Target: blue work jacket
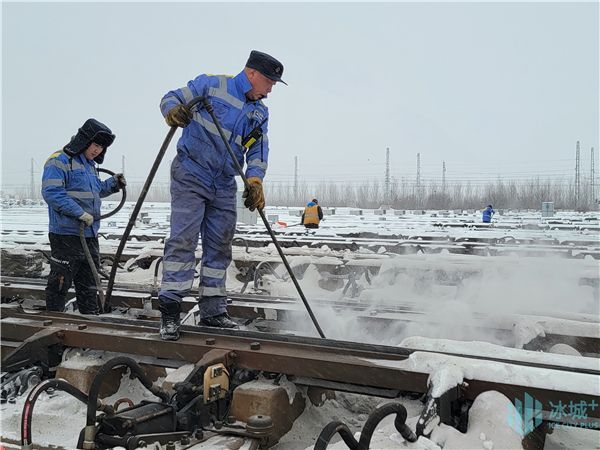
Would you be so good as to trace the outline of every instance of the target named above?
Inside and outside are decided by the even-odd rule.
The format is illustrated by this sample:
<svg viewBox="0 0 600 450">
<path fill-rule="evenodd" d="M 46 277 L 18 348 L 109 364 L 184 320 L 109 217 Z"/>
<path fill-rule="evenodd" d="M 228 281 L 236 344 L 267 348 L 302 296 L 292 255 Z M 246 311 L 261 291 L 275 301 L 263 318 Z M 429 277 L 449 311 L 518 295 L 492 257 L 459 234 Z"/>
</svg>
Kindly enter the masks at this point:
<svg viewBox="0 0 600 450">
<path fill-rule="evenodd" d="M 57 151 L 51 155 L 45 164 L 42 180 L 42 196 L 48 205 L 49 215 L 49 232 L 64 235 L 79 235 L 80 217 L 84 212 L 91 214 L 95 220 L 92 227 L 85 227 L 85 237 L 91 237 L 96 236 L 100 227 L 101 199 L 119 190 L 117 182 L 112 176 L 102 182 L 98 175 L 95 162 L 87 159 L 82 153 L 71 157 L 63 151 Z"/>
<path fill-rule="evenodd" d="M 248 101 L 245 95 L 253 87 L 243 71 L 234 77 L 225 75 L 201 75 L 189 82 L 185 87 L 168 92 L 162 99 L 160 106 L 163 116 L 176 105 L 189 103 L 196 96 L 207 96 L 213 106 L 214 112 L 241 167 L 244 165 L 244 155 L 247 165 L 245 173 L 246 177 L 257 177 L 263 179 L 267 170 L 269 149 L 267 136 L 268 108 L 260 101 Z M 183 131 L 177 145 L 178 154 L 184 167 L 192 172 L 208 187 L 221 188 L 235 188 L 234 176 L 238 174 L 219 133 L 209 113 L 199 104 L 193 111 L 193 120 Z M 263 137 L 255 142 L 247 151 L 242 145 L 243 139 L 256 127 L 262 124 Z"/>
<path fill-rule="evenodd" d="M 487 207 L 487 208 L 483 210 L 482 217 L 482 222 L 486 223 L 490 223 L 493 215 L 495 214 L 495 211 L 491 208 Z"/>
</svg>

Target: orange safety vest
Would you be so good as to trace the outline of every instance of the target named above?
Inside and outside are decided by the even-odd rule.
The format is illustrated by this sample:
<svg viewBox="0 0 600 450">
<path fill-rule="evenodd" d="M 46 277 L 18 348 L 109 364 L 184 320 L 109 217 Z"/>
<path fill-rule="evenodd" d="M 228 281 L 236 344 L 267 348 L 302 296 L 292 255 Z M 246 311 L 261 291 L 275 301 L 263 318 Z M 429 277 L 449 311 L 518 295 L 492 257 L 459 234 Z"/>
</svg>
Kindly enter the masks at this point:
<svg viewBox="0 0 600 450">
<path fill-rule="evenodd" d="M 310 206 L 305 207 L 304 214 L 304 225 L 309 224 L 316 224 L 318 225 L 320 221 L 318 214 L 318 205 L 314 205 L 309 207 Z"/>
</svg>

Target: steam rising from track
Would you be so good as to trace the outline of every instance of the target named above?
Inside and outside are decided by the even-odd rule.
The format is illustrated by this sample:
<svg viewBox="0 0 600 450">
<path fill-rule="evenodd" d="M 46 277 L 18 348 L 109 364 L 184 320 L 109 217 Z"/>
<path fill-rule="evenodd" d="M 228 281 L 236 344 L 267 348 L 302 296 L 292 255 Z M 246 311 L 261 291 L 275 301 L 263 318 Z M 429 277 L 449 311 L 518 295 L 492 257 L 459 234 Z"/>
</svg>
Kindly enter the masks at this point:
<svg viewBox="0 0 600 450">
<path fill-rule="evenodd" d="M 313 301 L 315 312 L 328 338 L 393 345 L 398 345 L 405 337 L 416 336 L 470 341 L 477 340 L 511 346 L 520 346 L 518 333 L 535 333 L 535 330 L 509 330 L 515 315 L 530 315 L 572 318 L 579 314 L 597 317 L 600 312 L 600 302 L 597 289 L 581 283 L 582 278 L 598 269 L 597 262 L 561 258 L 554 256 L 530 258 L 524 257 L 479 257 L 479 270 L 475 273 L 465 273 L 458 285 L 439 284 L 449 273 L 458 270 L 448 256 L 440 269 L 439 255 L 420 255 L 411 257 L 399 256 L 385 263 L 369 285 L 363 277 L 359 282 L 362 291 L 357 298 L 343 298 L 362 306 L 366 305 L 372 317 L 382 317 L 384 308 L 407 305 L 413 312 L 404 314 L 405 321 L 382 328 L 381 323 L 374 325 L 358 318 L 354 310 L 320 307 Z M 320 273 L 311 265 L 300 282 L 309 300 L 320 298 L 341 299 L 339 290 L 332 292 L 319 288 Z M 295 315 L 294 321 L 305 335 L 314 335 L 314 330 L 306 313 L 299 310 Z M 272 285 L 272 296 L 295 296 L 291 283 L 277 282 Z M 524 317 L 519 326 L 534 327 L 534 321 Z M 407 259 L 420 258 L 420 265 L 407 264 Z M 508 328 L 507 332 L 499 333 L 496 328 Z"/>
</svg>

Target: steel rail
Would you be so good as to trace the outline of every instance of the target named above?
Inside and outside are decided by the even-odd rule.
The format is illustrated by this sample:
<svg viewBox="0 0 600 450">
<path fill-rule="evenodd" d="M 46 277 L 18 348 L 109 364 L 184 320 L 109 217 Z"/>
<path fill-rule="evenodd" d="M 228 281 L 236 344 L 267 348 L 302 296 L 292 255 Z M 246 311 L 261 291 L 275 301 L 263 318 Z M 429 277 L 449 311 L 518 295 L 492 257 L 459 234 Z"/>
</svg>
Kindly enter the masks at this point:
<svg viewBox="0 0 600 450">
<path fill-rule="evenodd" d="M 377 308 L 373 309 L 372 305 L 356 301 L 347 300 L 323 299 L 318 298 L 314 300 L 316 304 L 336 308 L 344 308 L 351 311 L 374 311 L 378 313 L 405 313 L 421 315 L 426 313 L 422 310 L 415 309 L 417 302 L 407 302 L 399 303 L 387 301 L 377 303 Z M 45 289 L 46 279 L 5 276 L 0 276 L 0 287 L 3 291 L 2 297 L 9 297 L 21 293 L 32 298 L 42 299 L 44 293 L 40 293 L 40 288 Z M 149 291 L 150 285 L 134 283 L 121 282 L 115 285 L 115 290 L 128 295 L 119 295 L 123 302 L 122 306 L 133 308 L 143 308 L 146 300 L 153 294 Z M 233 292 L 228 292 L 228 298 L 233 302 L 247 302 L 254 303 L 248 307 L 255 307 L 263 304 L 297 304 L 297 299 L 293 297 L 279 296 L 274 297 L 269 295 L 260 293 L 244 294 Z M 541 311 L 538 315 L 559 319 L 564 319 L 599 324 L 600 320 L 594 314 L 561 313 L 552 317 L 548 311 Z M 196 303 L 183 301 L 182 306 L 182 312 L 188 312 Z M 189 293 L 193 297 L 199 292 L 194 288 Z M 152 308 L 157 309 L 156 299 L 152 298 Z M 475 313 L 478 319 L 484 319 L 486 316 Z M 535 313 L 526 313 L 531 315 Z"/>
<path fill-rule="evenodd" d="M 284 329 L 289 332 L 297 329 L 296 324 L 285 319 L 290 312 L 300 312 L 297 300 L 293 298 L 275 298 L 263 295 L 229 293 L 230 303 L 228 307 L 233 316 L 248 320 L 260 320 L 255 325 L 273 331 Z M 322 299 L 312 302 L 318 306 L 344 310 L 354 315 L 357 321 L 367 327 L 387 327 L 394 323 L 428 322 L 435 325 L 435 321 L 429 321 L 424 311 L 417 310 L 413 304 L 396 305 L 388 304 L 380 306 L 375 310 L 371 310 L 368 305 L 350 301 L 334 301 Z M 543 349 L 558 343 L 564 343 L 570 345 L 583 353 L 600 354 L 600 337 L 594 335 L 560 334 L 547 332 L 544 336 L 535 338 L 527 344 L 527 348 L 533 350 Z M 2 277 L 2 297 L 15 299 L 32 298 L 39 300 L 43 299 L 45 294 L 43 280 L 33 279 Z M 114 305 L 123 308 L 140 309 L 142 318 L 147 310 L 157 310 L 159 301 L 149 293 L 135 289 L 131 286 L 121 286 L 114 294 Z M 510 338 L 513 332 L 512 328 L 493 327 L 475 324 L 463 324 L 475 330 L 490 332 Z M 197 303 L 184 301 L 181 306 L 184 313 L 189 312 Z M 486 320 L 486 315 L 474 315 L 477 319 Z M 594 324 L 598 323 L 590 320 L 583 323 Z M 575 316 L 569 320 L 578 320 Z"/>
<path fill-rule="evenodd" d="M 425 369 L 415 370 L 407 368 L 408 350 L 312 338 L 285 337 L 258 333 L 207 329 L 186 330 L 178 342 L 160 340 L 156 325 L 143 323 L 134 325 L 125 321 L 104 318 L 100 321 L 54 314 L 32 315 L 13 310 L 9 316 L 2 307 L 2 339 L 28 338 L 27 342 L 30 347 L 38 336 L 45 337 L 52 336 L 64 346 L 109 351 L 118 348 L 121 353 L 179 360 L 195 363 L 211 350 L 218 349 L 224 351 L 226 365 L 236 368 L 282 374 L 303 379 L 302 384 L 311 379 L 340 383 L 337 387 L 352 392 L 355 386 L 361 392 L 388 390 L 398 396 L 404 392 L 425 393 L 429 390 L 428 380 L 431 374 Z M 491 381 L 486 379 L 486 371 L 476 374 L 450 390 L 460 399 L 473 400 L 482 392 L 496 390 L 511 399 L 523 398 L 526 393 L 542 403 L 543 411 L 552 411 L 554 405 L 571 401 L 584 402 L 589 405 L 598 403 L 598 396 L 588 393 L 588 383 L 597 383 L 600 375 L 583 373 L 576 374 L 583 380 L 581 392 L 575 392 L 549 388 L 544 380 L 560 377 L 566 372 L 542 365 L 535 365 L 544 372 L 529 372 L 532 381 L 522 384 L 501 380 Z M 588 411 L 589 420 L 597 422 L 600 417 L 600 407 Z M 531 371 L 531 367 L 519 369 L 515 362 L 505 362 L 512 365 L 511 374 L 520 370 Z M 8 364 L 18 349 L 3 359 L 3 365 Z"/>
<path fill-rule="evenodd" d="M 232 315 L 249 321 L 258 320 L 254 323 L 257 328 L 271 331 L 284 330 L 289 333 L 295 330 L 302 332 L 293 322 L 286 319 L 289 313 L 301 312 L 296 299 L 290 298 L 276 298 L 252 294 L 231 294 L 229 308 Z M 423 311 L 415 310 L 413 305 L 389 305 L 378 307 L 376 311 L 370 310 L 367 305 L 341 301 L 322 300 L 314 301 L 314 305 L 344 310 L 354 315 L 354 319 L 365 328 L 388 327 L 392 324 L 407 324 L 415 322 L 426 322 L 434 325 Z M 547 333 L 543 336 L 538 337 L 526 344 L 526 349 L 533 350 L 547 349 L 552 345 L 559 343 L 568 344 L 582 353 L 591 354 L 600 354 L 600 337 L 586 335 Z M 143 311 L 158 310 L 158 300 L 147 292 L 122 288 L 114 292 L 114 305 L 123 308 L 140 310 L 140 319 L 149 315 Z M 41 302 L 44 295 L 44 287 L 41 280 L 35 280 L 35 283 L 22 283 L 23 279 L 12 279 L 9 283 L 4 276 L 2 280 L 2 297 L 11 299 L 34 298 Z M 484 326 L 477 323 L 464 325 L 478 331 L 493 332 L 508 339 L 513 335 L 513 328 L 508 328 Z M 197 303 L 184 301 L 181 306 L 184 313 L 189 312 Z M 43 304 L 39 303 L 39 308 L 43 309 Z M 486 319 L 484 315 L 477 319 Z"/>
<path fill-rule="evenodd" d="M 19 295 L 24 298 L 44 299 L 46 280 L 38 278 L 10 277 L 2 276 L 0 280 L 0 286 L 3 290 L 2 297 L 9 297 Z M 143 308 L 145 300 L 151 296 L 149 292 L 138 285 L 130 283 L 114 284 L 114 290 L 132 296 L 113 294 L 123 302 L 122 306 L 133 308 Z M 266 303 L 271 304 L 294 305 L 298 304 L 297 298 L 280 296 L 274 297 L 263 294 L 240 294 L 228 291 L 228 298 L 234 302 L 249 302 L 257 304 Z M 314 303 L 336 308 L 344 308 L 357 311 L 370 310 L 370 305 L 353 301 L 349 301 L 322 299 L 316 299 Z M 378 305 L 377 312 L 386 313 L 404 313 L 423 314 L 423 311 L 414 311 L 412 305 L 407 304 L 399 305 L 387 303 Z M 188 312 L 197 303 L 182 301 L 182 312 Z M 152 299 L 152 305 L 155 310 L 158 304 L 156 299 Z M 189 295 L 197 294 L 197 289 L 192 289 Z M 253 308 L 257 305 L 249 305 Z"/>
<path fill-rule="evenodd" d="M 530 255 L 551 253 L 564 254 L 571 259 L 577 259 L 589 254 L 596 259 L 600 258 L 598 245 L 571 245 L 567 241 L 555 244 L 535 244 L 506 242 L 490 243 L 474 238 L 454 238 L 437 240 L 415 239 L 400 239 L 350 238 L 326 236 L 321 237 L 298 235 L 287 235 L 277 234 L 277 240 L 282 248 L 294 248 L 308 245 L 311 249 L 326 246 L 334 251 L 366 249 L 374 250 L 384 247 L 389 254 L 401 254 L 419 251 L 433 253 L 446 249 L 451 253 L 467 255 L 480 254 L 500 255 L 510 252 L 524 253 Z M 234 237 L 245 241 L 244 246 L 256 248 L 264 248 L 272 242 L 267 234 L 250 234 L 236 233 Z M 137 242 L 145 242 L 152 241 L 158 244 L 165 239 L 165 235 L 140 235 L 128 236 L 128 246 Z M 35 244 L 35 239 L 16 238 L 10 241 L 18 244 Z M 120 235 L 114 233 L 101 235 L 107 239 L 118 240 Z M 120 260 L 127 254 L 123 249 Z"/>
<path fill-rule="evenodd" d="M 238 339 L 242 341 L 247 340 L 276 343 L 293 346 L 309 346 L 313 348 L 328 348 L 335 352 L 358 352 L 364 357 L 370 359 L 393 359 L 404 360 L 414 352 L 430 353 L 463 358 L 496 362 L 521 366 L 587 374 L 600 376 L 600 369 L 592 369 L 580 367 L 562 366 L 525 361 L 460 353 L 431 350 L 412 349 L 398 346 L 389 346 L 328 339 L 318 339 L 313 337 L 284 335 L 245 330 L 218 329 L 207 327 L 183 325 L 181 329 L 185 334 L 193 339 L 205 339 L 207 335 L 234 340 Z M 3 340 L 8 339 L 13 340 L 9 330 L 5 332 L 4 327 L 13 327 L 12 321 L 4 319 L 33 320 L 39 322 L 45 322 L 54 327 L 61 325 L 68 327 L 72 325 L 84 325 L 88 327 L 96 327 L 108 330 L 112 330 L 119 335 L 119 331 L 126 328 L 137 332 L 151 340 L 158 339 L 158 322 L 137 319 L 117 318 L 105 316 L 85 316 L 55 312 L 25 312 L 19 307 L 3 305 L 0 308 L 0 319 L 3 327 L 0 331 Z"/>
</svg>

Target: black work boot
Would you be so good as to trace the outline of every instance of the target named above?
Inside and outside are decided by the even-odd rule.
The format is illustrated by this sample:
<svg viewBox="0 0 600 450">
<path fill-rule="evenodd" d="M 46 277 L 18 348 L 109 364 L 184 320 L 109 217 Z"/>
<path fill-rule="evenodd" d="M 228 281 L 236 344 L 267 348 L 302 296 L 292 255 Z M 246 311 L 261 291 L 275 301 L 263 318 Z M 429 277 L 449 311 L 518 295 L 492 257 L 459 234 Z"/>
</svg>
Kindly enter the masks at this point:
<svg viewBox="0 0 600 450">
<path fill-rule="evenodd" d="M 238 324 L 231 319 L 226 312 L 216 316 L 202 318 L 200 321 L 200 325 L 211 327 L 226 328 L 235 328 L 235 329 L 239 328 Z"/>
<path fill-rule="evenodd" d="M 162 306 L 158 308 L 161 312 L 161 318 L 160 335 L 162 340 L 178 340 L 180 336 L 179 333 L 179 329 L 181 324 L 180 315 L 180 309 L 178 305 L 176 307 L 170 306 L 168 307 Z"/>
</svg>

